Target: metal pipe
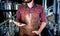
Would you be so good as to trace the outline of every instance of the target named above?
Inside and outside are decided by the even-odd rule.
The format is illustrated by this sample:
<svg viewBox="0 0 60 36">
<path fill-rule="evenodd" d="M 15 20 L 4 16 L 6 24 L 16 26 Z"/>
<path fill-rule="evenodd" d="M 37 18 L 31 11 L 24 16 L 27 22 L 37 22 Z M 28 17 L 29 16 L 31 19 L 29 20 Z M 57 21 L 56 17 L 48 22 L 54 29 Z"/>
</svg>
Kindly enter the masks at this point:
<svg viewBox="0 0 60 36">
<path fill-rule="evenodd" d="M 57 7 L 57 0 L 54 0 L 54 9 L 53 7 L 54 11 L 53 9 L 55 16 L 55 21 L 56 25 L 55 23 L 54 30 L 54 36 L 56 36 L 57 26 L 56 28 L 57 25 L 56 24 L 58 24 L 58 18 Z"/>
</svg>

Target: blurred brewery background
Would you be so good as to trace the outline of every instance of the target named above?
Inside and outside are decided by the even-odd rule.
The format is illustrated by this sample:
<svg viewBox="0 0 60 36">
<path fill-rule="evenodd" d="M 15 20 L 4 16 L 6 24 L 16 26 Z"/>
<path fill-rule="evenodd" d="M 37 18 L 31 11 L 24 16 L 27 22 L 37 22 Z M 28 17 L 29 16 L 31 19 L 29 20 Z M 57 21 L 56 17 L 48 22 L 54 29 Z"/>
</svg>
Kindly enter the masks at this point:
<svg viewBox="0 0 60 36">
<path fill-rule="evenodd" d="M 19 29 L 20 28 L 15 25 L 16 24 L 11 23 L 11 20 L 16 20 L 16 12 L 18 8 L 18 5 L 19 7 L 22 3 L 22 0 L 0 0 L 0 36 L 18 36 Z M 36 0 L 38 1 L 35 0 L 35 3 L 40 4 L 41 4 L 44 9 L 46 15 L 47 21 L 47 25 L 43 31 L 42 31 L 41 35 L 44 36 L 44 35 L 49 36 L 60 36 L 59 32 L 60 34 L 60 0 Z"/>
</svg>

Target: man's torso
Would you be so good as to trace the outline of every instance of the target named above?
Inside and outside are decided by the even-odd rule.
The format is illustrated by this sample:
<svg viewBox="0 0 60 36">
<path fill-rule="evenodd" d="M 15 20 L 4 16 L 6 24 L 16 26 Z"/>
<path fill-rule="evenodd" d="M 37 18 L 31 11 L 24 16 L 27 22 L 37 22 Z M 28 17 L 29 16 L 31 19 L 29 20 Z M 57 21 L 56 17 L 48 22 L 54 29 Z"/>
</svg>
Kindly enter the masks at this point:
<svg viewBox="0 0 60 36">
<path fill-rule="evenodd" d="M 23 6 L 21 8 L 21 12 L 20 10 L 21 16 L 21 20 L 25 22 L 27 24 L 25 26 L 21 27 L 20 28 L 20 34 L 25 34 L 33 36 L 37 35 L 35 34 L 33 34 L 32 31 L 37 30 L 38 30 L 40 25 L 39 26 L 40 22 L 40 7 L 37 5 L 31 8 Z"/>
</svg>

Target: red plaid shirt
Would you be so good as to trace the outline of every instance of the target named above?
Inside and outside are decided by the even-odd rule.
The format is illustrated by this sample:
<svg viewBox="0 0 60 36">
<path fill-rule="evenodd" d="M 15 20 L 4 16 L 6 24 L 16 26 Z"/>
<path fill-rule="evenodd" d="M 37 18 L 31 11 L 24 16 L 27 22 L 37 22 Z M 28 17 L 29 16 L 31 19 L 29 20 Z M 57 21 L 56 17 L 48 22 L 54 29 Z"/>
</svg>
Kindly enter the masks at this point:
<svg viewBox="0 0 60 36">
<path fill-rule="evenodd" d="M 34 17 L 37 18 L 38 22 L 38 24 L 41 24 L 40 21 L 45 22 L 46 22 L 46 19 L 45 14 L 41 5 L 35 4 L 37 5 L 35 5 L 31 8 L 30 8 L 27 6 L 22 5 L 20 6 L 19 7 L 16 13 L 16 20 L 22 21 L 21 20 L 23 21 L 24 20 L 24 16 L 26 15 L 27 12 L 27 14 L 31 13 L 36 16 Z M 35 18 L 34 21 L 36 20 Z"/>
</svg>

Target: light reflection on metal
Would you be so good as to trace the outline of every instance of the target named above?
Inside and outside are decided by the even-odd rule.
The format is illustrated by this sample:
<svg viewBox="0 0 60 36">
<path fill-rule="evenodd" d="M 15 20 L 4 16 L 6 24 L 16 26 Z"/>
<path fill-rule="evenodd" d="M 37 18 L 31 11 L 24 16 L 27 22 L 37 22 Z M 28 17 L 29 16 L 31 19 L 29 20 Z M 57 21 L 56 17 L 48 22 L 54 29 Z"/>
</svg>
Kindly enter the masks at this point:
<svg viewBox="0 0 60 36">
<path fill-rule="evenodd" d="M 6 2 L 5 5 L 5 10 L 11 10 L 11 4 L 12 6 L 11 2 Z"/>
<path fill-rule="evenodd" d="M 59 15 L 58 24 L 58 36 L 60 36 L 60 1 L 58 1 L 58 11 L 57 11 Z"/>
</svg>

